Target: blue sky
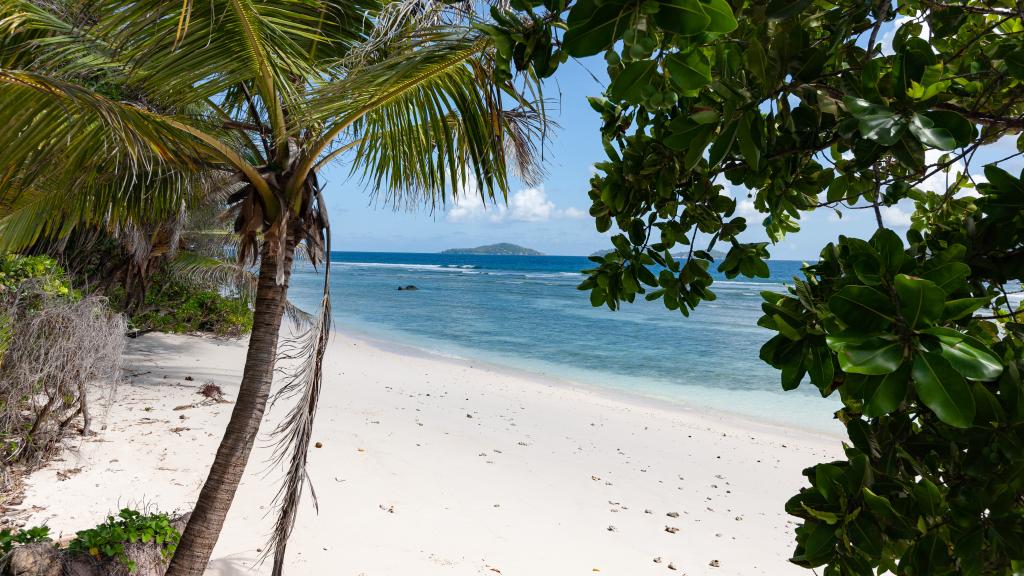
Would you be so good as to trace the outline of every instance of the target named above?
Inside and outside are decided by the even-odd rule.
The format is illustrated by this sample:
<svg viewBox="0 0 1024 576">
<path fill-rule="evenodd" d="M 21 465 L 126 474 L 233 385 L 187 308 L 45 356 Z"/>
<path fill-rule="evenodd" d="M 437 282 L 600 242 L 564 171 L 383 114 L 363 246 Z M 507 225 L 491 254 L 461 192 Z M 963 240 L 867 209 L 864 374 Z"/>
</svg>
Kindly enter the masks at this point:
<svg viewBox="0 0 1024 576">
<path fill-rule="evenodd" d="M 599 137 L 599 116 L 587 105 L 586 96 L 600 94 L 604 87 L 590 75 L 606 79 L 603 58 L 590 58 L 583 64 L 572 61 L 565 63 L 545 86 L 546 95 L 557 100 L 548 111 L 560 126 L 545 148 L 547 175 L 541 187 L 514 186 L 508 204 L 484 206 L 478 201 L 467 201 L 432 214 L 427 207 L 412 211 L 397 211 L 371 199 L 371 193 L 354 178 L 348 178 L 349 168 L 338 162 L 323 172 L 332 225 L 334 250 L 346 251 L 434 252 L 453 247 L 467 247 L 499 242 L 511 242 L 557 255 L 585 255 L 611 246 L 606 236 L 597 233 L 587 211 L 590 205 L 587 191 L 593 163 L 604 159 Z M 774 259 L 814 260 L 823 245 L 840 235 L 869 236 L 876 225 L 871 210 L 846 210 L 840 219 L 832 210 L 819 210 L 801 219 L 801 232 L 786 237 L 781 243 L 768 247 Z M 739 203 L 738 214 L 746 217 L 751 226 L 742 238 L 748 242 L 767 239 L 757 225 L 764 216 L 755 213 L 743 190 L 730 190 Z M 1015 152 L 1015 143 L 1009 138 L 976 155 L 970 172 L 980 174 L 982 164 Z M 899 229 L 909 224 L 910 205 L 887 208 L 884 214 L 887 223 Z M 1019 157 L 1004 167 L 1018 172 L 1024 165 Z M 935 178 L 930 184 L 939 188 L 943 179 Z"/>
</svg>

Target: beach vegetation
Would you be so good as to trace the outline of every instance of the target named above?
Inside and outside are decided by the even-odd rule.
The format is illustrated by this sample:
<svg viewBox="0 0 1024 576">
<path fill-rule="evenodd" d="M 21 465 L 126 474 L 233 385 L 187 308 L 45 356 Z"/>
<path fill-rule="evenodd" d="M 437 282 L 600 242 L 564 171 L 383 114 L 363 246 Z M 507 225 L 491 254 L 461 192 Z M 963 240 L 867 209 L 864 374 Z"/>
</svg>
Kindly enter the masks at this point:
<svg viewBox="0 0 1024 576">
<path fill-rule="evenodd" d="M 109 558 L 116 560 L 130 572 L 134 572 L 136 568 L 135 562 L 128 557 L 126 545 L 133 543 L 149 544 L 154 542 L 165 561 L 173 555 L 180 538 L 180 533 L 172 524 L 171 519 L 167 514 L 161 513 L 146 514 L 129 508 L 124 508 L 115 516 L 108 516 L 105 522 L 93 528 L 79 531 L 67 547 L 70 552 L 84 554 L 98 560 Z"/>
<path fill-rule="evenodd" d="M 214 287 L 202 287 L 178 278 L 167 272 L 161 272 L 153 279 L 146 292 L 142 307 L 130 317 L 133 329 L 147 331 L 152 330 L 171 333 L 207 333 L 223 337 L 239 337 L 249 333 L 252 328 L 252 311 L 248 300 L 238 295 L 226 294 Z"/>
<path fill-rule="evenodd" d="M 29 528 L 20 529 L 15 531 L 7 528 L 0 530 L 0 557 L 5 556 L 16 546 L 50 541 L 48 526 L 43 525 Z"/>
<path fill-rule="evenodd" d="M 611 233 L 612 251 L 595 256 L 580 289 L 589 292 L 592 304 L 614 310 L 641 297 L 686 315 L 715 298 L 713 270 L 728 279 L 767 277 L 771 246 L 798 231 L 803 217 L 820 210 L 833 214 L 837 235 L 783 292 L 765 291 L 759 325 L 771 333 L 759 356 L 779 371 L 784 390 L 810 385 L 842 402 L 834 417 L 846 428 L 845 458 L 808 467 L 805 487 L 784 506 L 798 519 L 792 563 L 830 575 L 917 574 L 1019 575 L 1024 567 L 1024 312 L 1019 309 L 1024 256 L 1024 90 L 1024 15 L 1018 2 L 857 1 L 627 0 L 516 0 L 488 30 L 497 40 L 505 71 L 530 69 L 545 77 L 567 58 L 603 54 L 612 83 L 589 103 L 603 118 L 599 136 L 607 154 L 590 183 L 591 213 L 598 231 Z M 874 216 L 877 231 L 861 236 L 844 232 L 843 218 L 860 209 Z M 757 227 L 767 235 L 768 242 L 745 241 L 744 231 Z"/>
<path fill-rule="evenodd" d="M 531 185 L 540 181 L 537 146 L 546 131 L 540 87 L 534 75 L 513 76 L 495 68 L 498 50 L 494 37 L 475 25 L 479 15 L 451 2 L 220 0 L 209 2 L 106 0 L 83 3 L 0 1 L 0 138 L 0 201 L 5 207 L 0 236 L 7 250 L 20 250 L 44 237 L 65 239 L 75 230 L 100 225 L 106 230 L 137 229 L 139 239 L 165 234 L 148 226 L 174 218 L 216 194 L 222 220 L 231 223 L 237 261 L 255 270 L 252 329 L 240 388 L 226 432 L 167 572 L 171 576 L 203 574 L 249 457 L 268 402 L 292 268 L 297 256 L 325 270 L 321 306 L 288 353 L 308 359 L 286 377 L 275 399 L 295 403 L 277 432 L 276 461 L 287 471 L 270 546 L 275 576 L 282 572 L 287 541 L 306 485 L 306 455 L 321 382 L 321 366 L 330 326 L 329 270 L 330 230 L 319 170 L 340 157 L 385 201 L 395 206 L 438 205 L 467 194 L 489 200 L 505 198 L 514 176 Z M 135 265 L 148 270 L 149 256 L 161 253 L 152 242 Z"/>
</svg>

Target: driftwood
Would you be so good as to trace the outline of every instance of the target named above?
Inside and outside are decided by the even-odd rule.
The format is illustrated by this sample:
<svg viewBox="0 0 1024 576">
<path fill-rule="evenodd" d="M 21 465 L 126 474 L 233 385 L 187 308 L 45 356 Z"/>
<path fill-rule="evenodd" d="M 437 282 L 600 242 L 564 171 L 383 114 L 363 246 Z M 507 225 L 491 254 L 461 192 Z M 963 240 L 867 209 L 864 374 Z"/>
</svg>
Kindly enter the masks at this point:
<svg viewBox="0 0 1024 576">
<path fill-rule="evenodd" d="M 58 548 L 51 542 L 20 545 L 0 560 L 0 576 L 129 576 L 129 571 L 116 559 L 96 559 L 80 553 L 72 553 L 65 549 Z M 136 562 L 135 570 L 130 576 L 164 576 L 168 564 L 164 561 L 158 544 L 151 542 L 146 544 L 132 543 L 124 545 L 128 558 Z M 185 514 L 172 520 L 171 525 L 180 532 L 184 529 L 190 514 Z"/>
</svg>

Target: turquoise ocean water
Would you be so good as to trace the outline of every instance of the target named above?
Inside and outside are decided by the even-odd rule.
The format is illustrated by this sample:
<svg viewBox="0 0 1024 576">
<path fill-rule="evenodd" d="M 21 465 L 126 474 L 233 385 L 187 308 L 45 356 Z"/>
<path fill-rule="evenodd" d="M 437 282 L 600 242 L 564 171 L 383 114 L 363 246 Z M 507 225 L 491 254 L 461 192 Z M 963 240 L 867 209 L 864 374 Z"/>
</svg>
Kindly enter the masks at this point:
<svg viewBox="0 0 1024 576">
<path fill-rule="evenodd" d="M 771 277 L 754 281 L 715 279 L 716 301 L 702 303 L 688 319 L 657 302 L 626 304 L 618 311 L 591 307 L 587 294 L 576 289 L 590 263 L 585 257 L 553 256 L 536 257 L 397 253 L 335 252 L 332 256 L 332 293 L 335 328 L 443 355 L 477 361 L 697 408 L 730 412 L 762 421 L 835 431 L 831 416 L 838 401 L 822 398 L 809 383 L 790 393 L 781 391 L 778 373 L 757 358 L 758 349 L 773 334 L 757 326 L 762 290 L 781 290 L 799 271 L 800 261 L 771 261 Z M 298 306 L 311 311 L 319 301 L 322 278 L 307 266 L 298 266 L 289 295 Z M 417 285 L 418 291 L 398 291 L 398 286 Z"/>
</svg>

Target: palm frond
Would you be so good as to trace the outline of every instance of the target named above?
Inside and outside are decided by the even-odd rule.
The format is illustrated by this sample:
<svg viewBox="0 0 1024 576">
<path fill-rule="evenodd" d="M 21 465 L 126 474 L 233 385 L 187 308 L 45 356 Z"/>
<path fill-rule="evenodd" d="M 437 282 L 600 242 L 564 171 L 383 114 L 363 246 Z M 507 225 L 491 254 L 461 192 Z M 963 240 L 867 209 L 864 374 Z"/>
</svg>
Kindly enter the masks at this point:
<svg viewBox="0 0 1024 576">
<path fill-rule="evenodd" d="M 247 303 L 255 300 L 256 278 L 251 269 L 232 260 L 210 256 L 187 250 L 183 250 L 166 263 L 166 269 L 175 279 L 200 288 L 213 289 L 228 287 Z"/>
<path fill-rule="evenodd" d="M 30 70 L 66 78 L 86 76 L 93 78 L 102 74 L 117 74 L 125 64 L 119 60 L 116 53 L 109 45 L 89 31 L 81 20 L 86 20 L 88 15 L 81 10 L 71 11 L 71 3 L 60 6 L 66 8 L 62 13 L 55 13 L 28 0 L 0 0 L 0 68 Z"/>
<path fill-rule="evenodd" d="M 179 226 L 171 223 L 180 220 L 181 216 L 201 203 L 207 183 L 202 173 L 182 174 L 173 171 L 163 174 L 147 174 L 130 183 L 80 180 L 76 189 L 61 179 L 41 178 L 32 187 L 25 187 L 18 183 L 8 186 L 7 190 L 18 189 L 19 193 L 0 194 L 5 199 L 0 206 L 0 251 L 20 251 L 42 240 L 57 241 L 70 235 L 74 230 L 99 229 L 115 237 L 122 237 L 143 229 L 150 230 L 138 239 L 152 248 L 154 243 L 173 248 L 178 242 Z"/>
<path fill-rule="evenodd" d="M 4 153 L 0 159 L 0 201 L 9 199 L 11 192 L 41 180 L 51 180 L 74 186 L 87 183 L 102 184 L 107 190 L 128 189 L 141 178 L 180 178 L 181 174 L 224 163 L 216 150 L 181 128 L 176 120 L 130 105 L 114 101 L 86 88 L 31 72 L 0 69 L 0 125 L 18 138 L 6 139 Z"/>
<path fill-rule="evenodd" d="M 495 81 L 491 59 L 493 47 L 488 36 L 469 28 L 454 31 L 422 30 L 417 37 L 396 42 L 388 59 L 351 70 L 344 80 L 328 83 L 316 91 L 307 103 L 309 121 L 331 125 L 313 153 L 321 151 L 336 137 L 358 142 L 352 166 L 354 172 L 361 173 L 371 189 L 387 195 L 386 201 L 397 206 L 424 202 L 433 207 L 444 202 L 475 181 L 481 194 L 490 199 L 507 194 L 510 165 L 529 180 L 540 174 L 533 148 L 525 143 L 526 136 L 543 134 L 543 114 L 528 111 L 532 104 L 509 84 Z M 506 110 L 505 103 L 511 102 L 514 110 Z"/>
</svg>

